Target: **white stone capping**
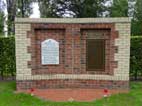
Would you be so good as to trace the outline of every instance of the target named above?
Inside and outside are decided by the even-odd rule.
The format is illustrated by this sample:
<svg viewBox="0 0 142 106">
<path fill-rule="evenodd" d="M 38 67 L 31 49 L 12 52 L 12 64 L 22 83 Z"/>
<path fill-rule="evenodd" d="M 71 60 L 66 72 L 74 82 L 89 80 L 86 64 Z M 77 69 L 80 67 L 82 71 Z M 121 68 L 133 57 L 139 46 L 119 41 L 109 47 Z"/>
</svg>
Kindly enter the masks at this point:
<svg viewBox="0 0 142 106">
<path fill-rule="evenodd" d="M 15 23 L 117 23 L 115 22 L 120 23 L 121 21 L 121 23 L 125 22 L 123 23 L 127 23 L 131 22 L 131 19 L 127 17 L 128 18 L 124 17 L 120 17 L 122 18 L 15 18 Z"/>
</svg>

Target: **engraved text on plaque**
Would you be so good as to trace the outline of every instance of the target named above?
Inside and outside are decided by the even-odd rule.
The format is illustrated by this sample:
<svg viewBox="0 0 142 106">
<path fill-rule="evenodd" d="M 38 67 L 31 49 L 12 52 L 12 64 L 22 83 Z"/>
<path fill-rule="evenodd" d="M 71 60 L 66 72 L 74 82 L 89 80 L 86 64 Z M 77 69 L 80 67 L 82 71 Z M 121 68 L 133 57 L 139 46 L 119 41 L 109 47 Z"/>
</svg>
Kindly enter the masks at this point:
<svg viewBox="0 0 142 106">
<path fill-rule="evenodd" d="M 45 65 L 48 64 L 46 65 L 51 64 L 59 64 L 59 44 L 56 40 L 52 39 L 48 39 L 44 41 L 41 43 L 41 61 L 43 65 Z"/>
</svg>

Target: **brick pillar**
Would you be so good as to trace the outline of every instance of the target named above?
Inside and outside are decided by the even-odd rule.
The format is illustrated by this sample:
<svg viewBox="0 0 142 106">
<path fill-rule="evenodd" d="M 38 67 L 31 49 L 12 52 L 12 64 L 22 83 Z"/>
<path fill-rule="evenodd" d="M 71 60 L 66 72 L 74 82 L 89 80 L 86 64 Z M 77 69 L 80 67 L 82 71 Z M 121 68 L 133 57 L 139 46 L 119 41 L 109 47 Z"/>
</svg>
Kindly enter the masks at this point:
<svg viewBox="0 0 142 106">
<path fill-rule="evenodd" d="M 72 38 L 73 40 L 72 35 L 72 29 L 69 25 L 66 29 L 65 34 L 65 70 L 69 70 L 67 71 L 72 72 L 73 70 L 73 63 L 72 62 L 73 56 L 72 51 L 73 53 L 72 48 Z"/>
<path fill-rule="evenodd" d="M 71 25 L 66 28 L 65 41 L 66 39 L 65 48 L 65 62 L 66 60 L 65 64 L 66 62 L 65 67 L 65 69 L 68 69 L 72 73 L 76 74 L 74 73 L 80 73 L 81 71 L 81 67 L 80 69 L 81 63 L 80 65 L 81 51 L 80 46 L 81 42 L 80 44 L 81 41 L 80 36 L 81 36 L 80 32 L 80 28 L 74 24 Z"/>
<path fill-rule="evenodd" d="M 81 69 L 81 60 L 80 62 L 81 56 L 81 47 L 80 49 L 81 45 L 81 41 L 80 37 L 81 39 L 80 28 L 78 26 L 74 25 L 72 25 L 72 40 L 73 44 L 72 42 L 73 54 L 73 70 L 75 74 L 80 74 L 82 70 Z"/>
</svg>

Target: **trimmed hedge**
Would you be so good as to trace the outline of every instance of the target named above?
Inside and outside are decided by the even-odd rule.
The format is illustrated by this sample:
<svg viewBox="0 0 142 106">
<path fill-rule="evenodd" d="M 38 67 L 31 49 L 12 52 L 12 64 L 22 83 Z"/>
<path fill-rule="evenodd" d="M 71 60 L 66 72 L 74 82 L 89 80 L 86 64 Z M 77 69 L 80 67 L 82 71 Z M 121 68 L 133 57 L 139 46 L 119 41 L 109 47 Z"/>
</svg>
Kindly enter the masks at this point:
<svg viewBox="0 0 142 106">
<path fill-rule="evenodd" d="M 4 38 L 6 37 L 1 37 L 0 40 L 0 76 L 3 80 L 4 77 L 15 76 L 16 70 L 15 54 L 15 39 L 14 37 L 10 37 Z"/>
<path fill-rule="evenodd" d="M 142 78 L 142 36 L 132 36 L 131 39 L 131 48 L 130 63 L 130 76 L 133 78 L 135 79 L 133 80 L 137 80 L 139 77 Z"/>
</svg>

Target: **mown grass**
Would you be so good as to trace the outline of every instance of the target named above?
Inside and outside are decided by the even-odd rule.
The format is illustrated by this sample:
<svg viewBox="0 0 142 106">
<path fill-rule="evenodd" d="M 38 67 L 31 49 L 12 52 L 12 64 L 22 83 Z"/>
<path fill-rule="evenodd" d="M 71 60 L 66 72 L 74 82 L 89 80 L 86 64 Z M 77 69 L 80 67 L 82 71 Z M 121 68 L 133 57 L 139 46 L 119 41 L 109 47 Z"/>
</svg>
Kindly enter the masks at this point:
<svg viewBox="0 0 142 106">
<path fill-rule="evenodd" d="M 130 92 L 126 94 L 122 94 L 112 95 L 112 96 L 107 98 L 103 98 L 103 99 L 90 102 L 54 102 L 42 100 L 36 97 L 26 94 L 21 93 L 19 94 L 14 93 L 15 87 L 15 82 L 0 82 L 0 106 L 142 106 L 142 82 L 132 82 L 131 84 L 131 88 Z"/>
</svg>

